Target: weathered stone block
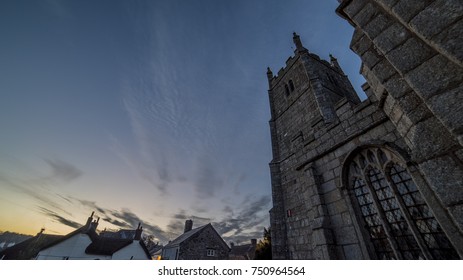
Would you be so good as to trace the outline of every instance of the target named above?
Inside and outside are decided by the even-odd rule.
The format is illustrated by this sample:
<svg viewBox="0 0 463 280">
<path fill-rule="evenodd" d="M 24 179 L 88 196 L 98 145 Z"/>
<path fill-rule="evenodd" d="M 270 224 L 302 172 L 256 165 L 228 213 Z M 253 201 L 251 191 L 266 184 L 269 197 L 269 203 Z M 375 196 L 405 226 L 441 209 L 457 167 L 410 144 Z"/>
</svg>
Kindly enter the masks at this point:
<svg viewBox="0 0 463 280">
<path fill-rule="evenodd" d="M 433 114 L 432 113 L 426 105 L 426 104 L 423 103 L 419 105 L 414 109 L 406 114 L 408 119 L 413 123 L 415 124 L 425 119 L 432 117 Z"/>
<path fill-rule="evenodd" d="M 403 25 L 399 23 L 395 23 L 385 30 L 374 39 L 373 42 L 378 49 L 384 54 L 388 53 L 388 52 L 407 40 L 410 36 L 409 32 Z"/>
<path fill-rule="evenodd" d="M 388 95 L 385 100 L 384 103 L 383 108 L 383 112 L 384 110 L 385 114 L 389 116 L 392 112 L 394 108 L 397 101 L 396 100 L 396 99 Z"/>
<path fill-rule="evenodd" d="M 346 259 L 351 260 L 360 260 L 365 259 L 365 258 L 362 253 L 360 246 L 357 244 L 352 244 L 348 245 L 344 245 L 343 248 L 344 254 Z"/>
<path fill-rule="evenodd" d="M 463 135 L 459 135 L 458 137 L 457 135 L 457 139 L 460 145 L 463 146 Z"/>
<path fill-rule="evenodd" d="M 449 210 L 450 214 L 452 215 L 455 220 L 457 224 L 460 229 L 463 229 L 463 205 L 461 204 L 450 207 Z"/>
<path fill-rule="evenodd" d="M 432 157 L 438 154 L 448 151 L 453 146 L 457 144 L 454 139 L 436 118 L 430 118 L 417 124 L 410 129 L 406 136 L 410 143 L 412 151 L 412 156 L 415 161 L 419 162 Z"/>
<path fill-rule="evenodd" d="M 403 109 L 399 106 L 398 106 L 397 102 L 396 102 L 392 109 L 391 113 L 389 115 L 390 120 L 394 123 L 397 124 L 399 122 L 403 115 Z"/>
<path fill-rule="evenodd" d="M 404 78 L 397 74 L 391 78 L 387 80 L 384 84 L 384 86 L 389 94 L 393 97 L 395 98 L 399 98 L 401 97 L 412 90 L 407 83 Z"/>
<path fill-rule="evenodd" d="M 405 22 L 408 22 L 415 16 L 420 12 L 427 6 L 435 0 L 425 0 L 415 1 L 405 0 L 401 0 L 392 8 L 392 12 L 399 18 Z"/>
<path fill-rule="evenodd" d="M 391 64 L 401 73 L 405 73 L 416 67 L 421 64 L 436 53 L 426 44 L 422 41 L 415 37 L 411 37 L 403 44 L 397 47 L 386 54 L 386 57 Z"/>
<path fill-rule="evenodd" d="M 325 205 L 331 215 L 336 215 L 334 214 L 342 213 L 348 211 L 347 205 L 346 204 L 344 200 L 339 200 L 339 201 Z"/>
<path fill-rule="evenodd" d="M 332 237 L 327 235 L 325 230 L 321 229 L 316 229 L 318 230 L 314 230 L 312 236 L 314 245 L 317 246 L 329 244 L 333 244 Z"/>
<path fill-rule="evenodd" d="M 369 128 L 373 123 L 373 118 L 371 116 L 367 116 L 367 117 L 362 118 L 364 119 L 359 120 L 358 124 L 360 128 L 365 129 Z"/>
<path fill-rule="evenodd" d="M 408 117 L 404 115 L 400 119 L 397 123 L 397 131 L 402 135 L 406 135 L 407 133 L 413 125 L 414 124 Z"/>
<path fill-rule="evenodd" d="M 342 214 L 334 214 L 336 215 L 331 215 L 330 217 L 331 225 L 332 229 L 334 227 L 342 227 L 344 225 L 343 222 L 342 218 Z"/>
<path fill-rule="evenodd" d="M 454 89 L 449 91 L 433 97 L 429 99 L 427 103 L 429 107 L 451 132 L 458 134 L 463 134 L 463 85 L 461 85 Z"/>
<path fill-rule="evenodd" d="M 406 74 L 405 78 L 409 84 L 423 99 L 427 99 L 437 92 L 444 90 L 453 84 L 461 82 L 463 78 L 463 69 L 450 61 L 441 55 L 437 55 Z"/>
<path fill-rule="evenodd" d="M 371 3 L 367 3 L 353 18 L 353 20 L 358 26 L 363 27 L 378 15 L 378 11 L 377 7 L 373 4 Z"/>
<path fill-rule="evenodd" d="M 371 49 L 367 51 L 362 55 L 362 60 L 365 65 L 371 69 L 372 68 L 384 57 L 379 56 L 377 52 L 373 49 Z"/>
<path fill-rule="evenodd" d="M 431 187 L 435 192 L 444 205 L 449 206 L 453 204 L 460 204 L 463 200 L 463 169 L 455 161 L 451 156 L 444 156 L 438 158 L 432 159 L 421 164 L 420 167 L 426 179 Z"/>
<path fill-rule="evenodd" d="M 315 195 L 311 197 L 311 206 L 314 206 L 312 207 L 317 206 L 322 204 L 322 203 L 321 199 L 319 195 Z"/>
<path fill-rule="evenodd" d="M 384 9 L 388 10 L 392 10 L 390 9 L 400 0 L 373 0 L 376 2 L 381 5 Z"/>
<path fill-rule="evenodd" d="M 380 13 L 375 17 L 365 26 L 364 31 L 370 39 L 373 39 L 393 23 L 389 16 L 388 16 L 384 13 Z"/>
<path fill-rule="evenodd" d="M 455 154 L 462 164 L 463 164 L 463 149 L 461 149 L 454 152 L 454 154 Z"/>
<path fill-rule="evenodd" d="M 463 18 L 448 28 L 438 34 L 431 39 L 431 41 L 438 45 L 438 48 L 457 60 L 461 65 L 463 61 Z"/>
<path fill-rule="evenodd" d="M 343 224 L 346 225 L 352 225 L 352 220 L 351 216 L 349 212 L 344 212 L 340 215 L 342 216 Z"/>
<path fill-rule="evenodd" d="M 327 193 L 335 189 L 336 189 L 336 184 L 334 178 L 334 172 L 331 170 L 326 172 L 323 175 L 323 177 L 326 182 L 322 184 L 320 188 L 322 193 Z"/>
<path fill-rule="evenodd" d="M 351 46 L 358 42 L 363 35 L 364 37 L 364 33 L 360 28 L 356 27 L 354 30 L 350 44 L 350 47 L 353 47 Z"/>
<path fill-rule="evenodd" d="M 334 233 L 336 242 L 340 245 L 347 244 L 357 243 L 358 241 L 357 235 L 356 235 L 354 227 L 350 226 L 345 226 L 343 227 L 335 228 Z"/>
<path fill-rule="evenodd" d="M 413 110 L 421 104 L 423 104 L 423 103 L 422 99 L 414 92 L 412 91 L 399 98 L 396 98 L 397 103 L 401 105 L 400 106 L 404 112 L 404 113 L 408 113 Z"/>
<path fill-rule="evenodd" d="M 375 66 L 372 70 L 372 71 L 377 78 L 380 83 L 386 82 L 385 81 L 392 76 L 397 73 L 396 71 L 387 60 L 382 60 L 382 61 L 375 65 Z"/>
<path fill-rule="evenodd" d="M 395 132 L 396 128 L 392 123 L 388 121 L 389 122 L 384 123 L 384 125 L 383 125 L 385 130 L 387 130 L 385 131 L 389 133 L 391 132 Z"/>
<path fill-rule="evenodd" d="M 383 87 L 381 82 L 378 79 L 373 71 L 364 64 L 362 64 L 361 71 L 361 73 L 369 82 L 370 87 L 373 92 L 376 99 L 380 99 L 384 91 L 384 87 Z"/>
<path fill-rule="evenodd" d="M 353 0 L 355 1 L 351 1 L 349 5 L 344 8 L 344 12 L 349 16 L 352 18 L 354 16 L 369 2 L 366 0 Z"/>
<path fill-rule="evenodd" d="M 363 55 L 362 54 L 373 46 L 372 41 L 365 35 L 363 35 L 357 42 L 351 45 L 351 49 L 356 53 L 359 55 Z"/>
<path fill-rule="evenodd" d="M 399 139 L 400 141 L 401 137 L 400 139 L 399 134 L 398 132 L 392 132 L 390 133 L 389 133 L 382 137 L 381 140 L 386 142 L 393 143 L 397 141 Z"/>
<path fill-rule="evenodd" d="M 329 192 L 325 194 L 324 195 L 324 200 L 326 204 L 327 204 L 338 201 L 341 199 L 341 195 L 339 191 L 340 190 L 335 189 L 335 190 Z"/>
<path fill-rule="evenodd" d="M 423 36 L 429 38 L 441 32 L 463 14 L 463 4 L 461 0 L 437 0 L 427 7 L 410 21 L 410 26 Z"/>
</svg>

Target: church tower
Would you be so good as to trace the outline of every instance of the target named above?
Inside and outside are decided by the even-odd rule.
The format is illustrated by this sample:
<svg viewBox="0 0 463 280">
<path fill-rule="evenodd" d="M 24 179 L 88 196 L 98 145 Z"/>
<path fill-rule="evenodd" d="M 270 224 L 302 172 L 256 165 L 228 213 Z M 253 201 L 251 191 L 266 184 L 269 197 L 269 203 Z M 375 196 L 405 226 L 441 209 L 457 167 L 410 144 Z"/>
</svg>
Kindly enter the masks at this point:
<svg viewBox="0 0 463 280">
<path fill-rule="evenodd" d="M 328 125 L 336 123 L 336 105 L 347 103 L 358 104 L 360 101 L 350 82 L 334 57 L 330 55 L 330 62 L 322 59 L 317 55 L 309 52 L 303 45 L 299 36 L 293 32 L 293 41 L 295 45 L 294 56 L 288 57 L 285 67 L 279 70 L 276 77 L 268 67 L 267 75 L 269 84 L 269 97 L 271 112 L 270 128 L 271 132 L 273 159 L 270 164 L 272 183 L 272 193 L 274 206 L 271 212 L 272 245 L 274 258 L 281 259 L 289 258 L 285 243 L 287 230 L 285 220 L 292 215 L 291 210 L 285 210 L 285 195 L 282 189 L 294 184 L 295 179 L 290 172 L 285 172 L 294 161 L 293 157 L 305 145 L 315 140 L 318 135 L 315 128 L 321 124 Z"/>
<path fill-rule="evenodd" d="M 371 67 L 368 53 L 381 49 L 371 47 L 362 57 L 362 71 L 367 81 L 362 87 L 368 98 L 361 102 L 335 58 L 330 55 L 330 62 L 324 60 L 304 47 L 298 35 L 294 33 L 295 55 L 287 59 L 286 64 L 275 77 L 271 70 L 267 70 L 271 116 L 270 125 L 273 158 L 270 164 L 273 206 L 270 212 L 273 259 L 459 259 L 463 257 L 462 211 L 462 148 L 458 141 L 458 130 L 445 130 L 446 126 L 458 125 L 453 119 L 445 119 L 443 115 L 451 115 L 461 120 L 461 104 L 444 99 L 447 110 L 434 115 L 419 97 L 420 91 L 407 86 L 409 77 L 401 78 L 400 71 L 394 75 L 393 67 L 389 65 L 389 56 L 376 55 L 382 59 Z M 355 7 L 364 7 L 361 1 L 346 1 L 340 6 L 349 12 Z M 359 27 L 354 34 L 354 39 L 369 41 L 368 36 L 355 34 L 363 32 Z M 426 80 L 441 79 L 450 75 L 444 75 L 425 75 Z M 433 85 L 446 85 L 452 90 L 459 84 L 447 84 L 437 81 Z M 393 62 L 408 64 L 413 57 L 403 58 Z M 431 74 L 445 71 L 432 64 L 425 64 L 433 67 Z M 354 43 L 353 50 L 360 48 Z M 463 77 L 455 70 L 456 76 Z M 461 91 L 448 91 L 457 94 Z"/>
</svg>

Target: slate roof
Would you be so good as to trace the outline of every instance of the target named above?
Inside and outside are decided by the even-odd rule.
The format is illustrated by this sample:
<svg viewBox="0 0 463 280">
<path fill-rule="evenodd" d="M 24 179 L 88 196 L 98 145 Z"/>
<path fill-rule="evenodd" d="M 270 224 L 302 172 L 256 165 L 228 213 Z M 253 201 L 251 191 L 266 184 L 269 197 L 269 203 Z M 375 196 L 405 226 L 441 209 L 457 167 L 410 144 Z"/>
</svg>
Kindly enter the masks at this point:
<svg viewBox="0 0 463 280">
<path fill-rule="evenodd" d="M 175 239 L 171 242 L 167 244 L 164 248 L 169 248 L 179 246 L 184 242 L 195 236 L 199 234 L 205 229 L 208 227 L 212 228 L 212 229 L 217 235 L 222 242 L 224 246 L 224 247 L 229 248 L 228 246 L 222 238 L 217 232 L 211 224 L 210 223 L 205 225 L 188 231 L 189 232 L 184 233 Z"/>
<path fill-rule="evenodd" d="M 166 245 L 165 248 L 174 247 L 178 246 L 183 242 L 194 236 L 200 232 L 208 226 L 211 226 L 211 224 L 207 224 L 207 225 L 202 226 L 191 230 L 185 233 L 184 233 L 175 239 L 171 242 Z"/>
</svg>

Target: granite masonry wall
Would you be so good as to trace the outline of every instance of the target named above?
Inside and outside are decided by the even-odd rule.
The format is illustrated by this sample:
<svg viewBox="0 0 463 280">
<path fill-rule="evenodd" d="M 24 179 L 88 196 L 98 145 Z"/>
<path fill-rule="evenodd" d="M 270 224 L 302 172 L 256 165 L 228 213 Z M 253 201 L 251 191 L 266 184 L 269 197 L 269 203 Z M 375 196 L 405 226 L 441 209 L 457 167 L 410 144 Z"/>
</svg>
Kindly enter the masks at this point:
<svg viewBox="0 0 463 280">
<path fill-rule="evenodd" d="M 273 158 L 270 164 L 272 187 L 273 207 L 270 212 L 272 232 L 273 259 L 365 259 L 374 258 L 358 216 L 354 210 L 346 181 L 345 167 L 347 158 L 362 147 L 386 147 L 399 155 L 424 199 L 458 254 L 463 257 L 463 154 L 462 61 L 462 1 L 351 0 L 341 2 L 337 12 L 352 24 L 355 30 L 350 48 L 362 58 L 361 72 L 368 82 L 362 87 L 369 98 L 361 102 L 333 56 L 328 63 L 304 48 L 298 36 L 294 34 L 295 54 L 287 60 L 286 65 L 275 77 L 268 68 L 269 97 L 271 112 L 270 124 Z"/>
<path fill-rule="evenodd" d="M 214 229 L 210 226 L 209 226 L 199 232 L 181 244 L 179 250 L 179 255 L 178 259 L 182 260 L 224 260 L 228 259 L 229 255 L 229 249 L 228 247 Z M 215 256 L 207 256 L 207 249 L 215 250 Z"/>
</svg>

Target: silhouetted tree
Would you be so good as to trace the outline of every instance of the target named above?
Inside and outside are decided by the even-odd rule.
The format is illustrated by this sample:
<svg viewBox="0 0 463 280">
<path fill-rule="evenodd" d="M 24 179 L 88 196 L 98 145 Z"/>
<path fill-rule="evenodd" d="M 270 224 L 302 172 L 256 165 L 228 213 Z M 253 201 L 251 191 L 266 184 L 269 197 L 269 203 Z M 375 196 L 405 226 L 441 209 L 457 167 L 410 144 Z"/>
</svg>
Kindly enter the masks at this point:
<svg viewBox="0 0 463 280">
<path fill-rule="evenodd" d="M 263 239 L 258 242 L 256 250 L 255 259 L 258 260 L 271 260 L 272 258 L 271 237 L 271 228 L 268 229 L 264 228 L 263 237 Z"/>
</svg>

